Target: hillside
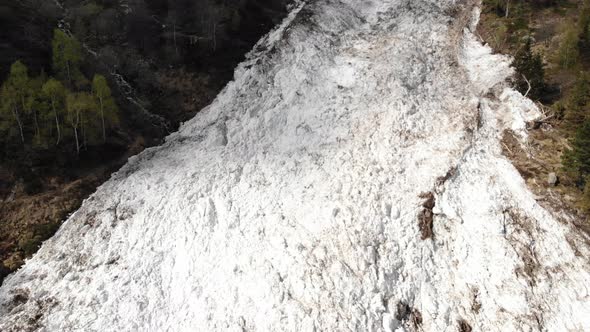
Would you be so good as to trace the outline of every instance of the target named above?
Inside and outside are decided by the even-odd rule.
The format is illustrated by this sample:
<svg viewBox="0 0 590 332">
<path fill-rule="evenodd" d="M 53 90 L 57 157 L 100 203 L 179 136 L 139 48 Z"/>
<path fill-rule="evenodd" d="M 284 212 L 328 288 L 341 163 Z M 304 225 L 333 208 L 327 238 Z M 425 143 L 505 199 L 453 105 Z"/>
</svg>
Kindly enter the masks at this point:
<svg viewBox="0 0 590 332">
<path fill-rule="evenodd" d="M 586 286 L 590 281 L 587 237 L 557 211 L 542 206 L 502 149 L 505 131 L 514 132 L 515 146 L 527 146 L 527 123 L 541 117 L 540 108 L 510 86 L 512 58 L 494 53 L 475 36 L 479 12 L 476 1 L 319 1 L 299 2 L 280 25 L 262 39 L 235 71 L 234 78 L 212 103 L 166 138 L 163 144 L 138 154 L 96 191 L 22 269 L 8 277 L 0 289 L 0 329 L 7 331 L 48 330 L 73 331 L 191 330 L 336 331 L 471 331 L 590 330 L 590 299 Z"/>
</svg>

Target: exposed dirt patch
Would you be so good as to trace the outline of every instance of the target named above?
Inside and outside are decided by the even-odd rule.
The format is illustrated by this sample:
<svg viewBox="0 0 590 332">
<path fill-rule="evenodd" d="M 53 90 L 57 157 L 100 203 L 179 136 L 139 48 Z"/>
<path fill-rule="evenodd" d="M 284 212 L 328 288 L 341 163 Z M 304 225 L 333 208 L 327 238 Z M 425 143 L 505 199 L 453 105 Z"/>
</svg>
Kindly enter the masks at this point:
<svg viewBox="0 0 590 332">
<path fill-rule="evenodd" d="M 561 157 L 569 144 L 564 134 L 555 129 L 549 124 L 544 124 L 536 129 L 531 129 L 526 147 L 522 145 L 515 133 L 510 130 L 504 132 L 502 142 L 503 154 L 510 159 L 515 167 L 526 181 L 528 187 L 536 196 L 537 202 L 549 211 L 560 221 L 573 224 L 576 228 L 584 232 L 586 239 L 590 233 L 590 222 L 587 215 L 577 207 L 581 199 L 582 191 L 567 181 L 567 176 L 562 172 Z M 555 173 L 559 180 L 554 186 L 548 183 L 549 173 Z"/>
<path fill-rule="evenodd" d="M 30 258 L 38 249 L 42 243 L 53 235 L 72 212 L 79 208 L 83 200 L 87 197 L 117 169 L 126 161 L 127 155 L 97 169 L 89 169 L 86 174 L 78 177 L 58 176 L 45 177 L 38 185 L 41 187 L 37 193 L 28 193 L 23 180 L 15 180 L 16 184 L 11 187 L 0 192 L 0 284 L 7 275 L 17 269 L 23 264 L 25 259 Z M 133 145 L 130 148 L 130 154 L 137 152 L 136 149 L 142 149 Z M 5 182 L 9 183 L 14 180 L 4 178 Z M 4 172 L 5 176 L 10 173 Z"/>
<path fill-rule="evenodd" d="M 535 243 L 533 233 L 536 222 L 514 209 L 505 210 L 505 218 L 506 226 L 510 228 L 511 231 L 507 234 L 507 238 L 521 260 L 523 264 L 516 269 L 515 272 L 517 276 L 522 277 L 528 280 L 530 286 L 534 286 L 536 283 L 536 276 L 539 271 L 540 264 L 537 258 L 535 250 Z"/>
<path fill-rule="evenodd" d="M 433 213 L 433 209 L 435 205 L 435 198 L 433 192 L 423 193 L 419 197 L 425 199 L 422 205 L 423 209 L 420 213 L 418 217 L 418 222 L 419 228 L 421 235 L 422 240 L 433 238 L 433 219 L 434 215 Z"/>
<path fill-rule="evenodd" d="M 174 123 L 185 121 L 193 117 L 200 110 L 207 106 L 223 86 L 224 80 L 214 79 L 207 73 L 192 72 L 184 68 L 176 68 L 162 69 L 156 73 L 156 77 L 160 86 L 167 87 L 162 92 L 157 101 L 156 106 L 160 104 L 165 105 L 180 105 L 175 108 L 168 107 L 168 111 L 164 116 L 174 119 Z"/>
</svg>

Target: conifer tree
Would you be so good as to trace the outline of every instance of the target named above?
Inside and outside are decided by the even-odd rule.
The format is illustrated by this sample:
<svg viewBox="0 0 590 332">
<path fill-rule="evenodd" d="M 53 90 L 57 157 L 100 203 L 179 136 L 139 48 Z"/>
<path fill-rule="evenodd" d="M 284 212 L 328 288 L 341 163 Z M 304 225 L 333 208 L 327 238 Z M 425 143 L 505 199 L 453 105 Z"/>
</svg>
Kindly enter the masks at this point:
<svg viewBox="0 0 590 332">
<path fill-rule="evenodd" d="M 581 57 L 582 56 L 586 61 L 590 56 L 590 1 L 586 0 L 584 3 L 580 12 L 580 18 L 578 24 L 579 36 L 579 40 L 578 44 Z"/>
<path fill-rule="evenodd" d="M 574 67 L 578 63 L 579 55 L 578 45 L 579 37 L 577 30 L 575 26 L 569 26 L 565 32 L 564 37 L 560 44 L 558 52 L 560 66 L 565 69 L 569 69 Z"/>
<path fill-rule="evenodd" d="M 585 184 L 581 202 L 581 206 L 584 211 L 589 212 L 590 212 L 590 176 L 587 176 L 585 180 Z"/>
<path fill-rule="evenodd" d="M 585 121 L 587 117 L 587 109 L 590 102 L 590 76 L 584 72 L 579 72 L 576 82 L 568 99 L 566 104 L 565 121 L 565 125 L 567 129 L 573 130 Z"/>
<path fill-rule="evenodd" d="M 572 148 L 564 153 L 563 161 L 564 169 L 572 176 L 580 180 L 585 179 L 590 173 L 590 119 L 588 119 L 577 129 L 574 136 L 570 142 Z"/>
<path fill-rule="evenodd" d="M 534 54 L 531 47 L 531 41 L 530 37 L 517 53 L 513 64 L 517 72 L 516 85 L 517 90 L 524 94 L 528 91 L 529 95 L 532 99 L 539 99 L 543 94 L 545 88 L 544 75 L 544 67 L 542 59 L 539 54 Z"/>
</svg>

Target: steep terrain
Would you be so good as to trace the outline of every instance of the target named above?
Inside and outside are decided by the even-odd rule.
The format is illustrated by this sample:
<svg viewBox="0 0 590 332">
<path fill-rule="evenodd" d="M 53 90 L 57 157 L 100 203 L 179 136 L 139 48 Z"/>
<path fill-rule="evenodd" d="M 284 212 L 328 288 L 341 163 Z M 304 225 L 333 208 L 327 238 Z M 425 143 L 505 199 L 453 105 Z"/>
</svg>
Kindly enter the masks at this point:
<svg viewBox="0 0 590 332">
<path fill-rule="evenodd" d="M 501 140 L 503 131 L 510 128 L 525 143 L 525 122 L 539 115 L 533 103 L 508 87 L 505 81 L 512 73 L 509 58 L 493 54 L 472 35 L 479 14 L 475 2 L 396 0 L 317 0 L 298 4 L 281 26 L 260 41 L 247 60 L 236 69 L 235 78 L 210 106 L 167 138 L 165 145 L 143 151 L 101 186 L 21 270 L 8 278 L 0 290 L 0 330 L 187 331 L 237 330 L 338 331 L 448 330 L 475 331 L 590 330 L 588 240 L 563 219 L 540 206 L 512 164 L 502 155 Z"/>
<path fill-rule="evenodd" d="M 80 72 L 90 80 L 97 74 L 105 75 L 119 108 L 117 123 L 107 133 L 107 141 L 87 142 L 79 155 L 74 140 L 74 131 L 66 124 L 65 107 L 61 109 L 64 139 L 56 145 L 55 123 L 47 113 L 49 105 L 43 96 L 36 96 L 35 116 L 40 116 L 41 136 L 34 138 L 36 123 L 31 111 L 23 115 L 25 144 L 21 140 L 12 112 L 1 112 L 7 98 L 0 97 L 0 286 L 5 275 L 19 268 L 39 247 L 42 242 L 52 236 L 67 216 L 79 208 L 82 201 L 86 198 L 131 156 L 148 147 L 160 144 L 165 136 L 177 129 L 180 123 L 193 117 L 200 109 L 209 104 L 233 76 L 234 69 L 258 40 L 286 16 L 288 0 L 254 0 L 232 1 L 200 0 L 153 0 L 139 1 L 117 0 L 0 0 L 0 85 L 5 85 L 11 65 L 18 60 L 28 67 L 28 77 L 35 77 L 42 73 L 59 78 L 52 63 L 54 30 L 58 27 L 84 44 Z M 81 85 L 72 90 L 90 91 L 90 84 L 81 80 Z"/>
</svg>

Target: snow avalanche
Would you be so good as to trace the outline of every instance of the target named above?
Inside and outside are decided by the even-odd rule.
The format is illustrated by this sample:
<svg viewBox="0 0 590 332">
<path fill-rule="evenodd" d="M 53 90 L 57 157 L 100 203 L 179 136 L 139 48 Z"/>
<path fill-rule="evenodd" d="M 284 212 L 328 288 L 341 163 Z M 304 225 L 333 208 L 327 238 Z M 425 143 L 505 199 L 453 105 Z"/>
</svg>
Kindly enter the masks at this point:
<svg viewBox="0 0 590 332">
<path fill-rule="evenodd" d="M 478 21 L 478 7 L 474 0 L 312 0 L 296 3 L 287 19 L 260 42 L 236 71 L 235 78 L 212 104 L 166 139 L 166 144 L 142 152 L 102 185 L 21 270 L 8 278 L 0 290 L 0 331 L 443 331 L 590 331 L 590 254 L 586 240 L 569 225 L 542 208 L 501 149 L 502 131 L 510 128 L 526 140 L 525 122 L 539 116 L 534 104 L 509 88 L 506 80 L 512 73 L 509 58 L 494 54 L 471 33 Z"/>
</svg>

